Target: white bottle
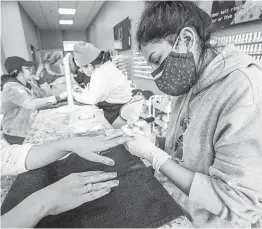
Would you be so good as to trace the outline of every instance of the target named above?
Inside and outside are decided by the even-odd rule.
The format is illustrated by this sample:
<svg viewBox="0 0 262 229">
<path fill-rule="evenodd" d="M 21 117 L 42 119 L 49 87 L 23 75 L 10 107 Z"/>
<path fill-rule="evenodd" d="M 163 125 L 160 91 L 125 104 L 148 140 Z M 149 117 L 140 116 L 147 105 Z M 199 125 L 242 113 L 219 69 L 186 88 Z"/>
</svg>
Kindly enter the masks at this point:
<svg viewBox="0 0 262 229">
<path fill-rule="evenodd" d="M 253 37 L 253 41 L 251 42 L 256 42 L 257 36 L 257 32 L 255 32 Z"/>
<path fill-rule="evenodd" d="M 257 53 L 260 54 L 262 54 L 262 44 L 259 44 L 258 47 Z"/>
<path fill-rule="evenodd" d="M 257 42 L 261 40 L 261 31 L 259 31 L 257 35 L 257 41 L 256 39 Z"/>
</svg>

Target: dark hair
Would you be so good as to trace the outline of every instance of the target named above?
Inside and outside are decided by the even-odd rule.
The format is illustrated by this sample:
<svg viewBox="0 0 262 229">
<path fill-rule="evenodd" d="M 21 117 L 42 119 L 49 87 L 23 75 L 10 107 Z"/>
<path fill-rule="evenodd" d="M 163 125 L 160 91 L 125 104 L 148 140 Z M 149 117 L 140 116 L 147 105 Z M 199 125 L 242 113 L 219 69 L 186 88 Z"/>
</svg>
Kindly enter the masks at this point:
<svg viewBox="0 0 262 229">
<path fill-rule="evenodd" d="M 211 17 L 203 10 L 198 7 L 195 2 L 185 1 L 150 1 L 145 3 L 145 7 L 140 19 L 140 20 L 136 34 L 136 39 L 138 46 L 139 50 L 141 50 L 141 47 L 149 43 L 159 42 L 160 40 L 165 39 L 169 42 L 169 44 L 173 45 L 180 31 L 185 27 L 189 27 L 193 29 L 197 34 L 199 38 L 200 57 L 199 60 L 200 68 L 198 74 L 205 68 L 204 61 L 207 49 L 211 48 L 214 50 L 210 43 L 210 36 L 213 31 L 213 27 Z"/>
<path fill-rule="evenodd" d="M 174 39 L 168 39 L 169 38 L 175 35 L 178 35 L 182 28 L 186 27 L 190 27 L 194 29 L 200 38 L 201 48 L 209 41 L 212 29 L 212 21 L 209 15 L 204 11 L 198 7 L 195 3 L 188 1 L 151 1 L 145 3 L 145 8 L 140 19 L 140 20 L 136 34 L 136 38 L 138 46 L 141 51 L 141 46 L 151 42 L 157 42 L 163 39 L 167 39 L 169 43 L 172 45 L 174 44 Z"/>
<path fill-rule="evenodd" d="M 8 82 L 9 81 L 11 81 L 15 80 L 18 75 L 22 70 L 22 68 L 18 69 L 16 69 L 11 72 L 10 73 L 1 75 L 1 92 L 3 89 L 4 84 Z"/>
<path fill-rule="evenodd" d="M 112 61 L 111 56 L 109 51 L 105 52 L 106 51 L 101 51 L 99 55 L 95 60 L 90 63 L 91 64 L 94 66 L 95 65 L 103 64 L 104 63 L 110 60 L 111 61 Z"/>
</svg>

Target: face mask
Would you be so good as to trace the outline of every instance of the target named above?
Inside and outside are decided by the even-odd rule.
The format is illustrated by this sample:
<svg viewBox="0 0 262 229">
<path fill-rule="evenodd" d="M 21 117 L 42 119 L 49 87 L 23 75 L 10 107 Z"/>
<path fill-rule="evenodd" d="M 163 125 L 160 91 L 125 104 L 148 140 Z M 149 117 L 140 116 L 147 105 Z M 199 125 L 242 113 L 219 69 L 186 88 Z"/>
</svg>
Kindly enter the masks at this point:
<svg viewBox="0 0 262 229">
<path fill-rule="evenodd" d="M 157 86 L 159 90 L 168 95 L 177 96 L 184 94 L 189 92 L 189 91 L 197 81 L 197 77 L 195 63 L 193 55 L 191 52 L 187 53 L 175 53 L 174 50 L 176 46 L 178 39 L 177 39 L 171 51 L 165 60 L 161 63 L 160 67 L 151 73 Z"/>
</svg>

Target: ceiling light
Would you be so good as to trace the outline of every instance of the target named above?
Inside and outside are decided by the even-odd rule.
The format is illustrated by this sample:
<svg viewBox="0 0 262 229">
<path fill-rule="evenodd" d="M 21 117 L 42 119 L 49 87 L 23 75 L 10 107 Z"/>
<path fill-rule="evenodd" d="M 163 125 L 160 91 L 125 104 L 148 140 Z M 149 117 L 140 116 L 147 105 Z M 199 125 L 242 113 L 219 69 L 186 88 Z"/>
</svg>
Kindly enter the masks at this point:
<svg viewBox="0 0 262 229">
<path fill-rule="evenodd" d="M 59 14 L 75 14 L 76 13 L 76 9 L 66 8 L 59 8 L 58 11 Z"/>
<path fill-rule="evenodd" d="M 59 24 L 67 24 L 72 25 L 73 24 L 73 20 L 59 20 Z"/>
</svg>

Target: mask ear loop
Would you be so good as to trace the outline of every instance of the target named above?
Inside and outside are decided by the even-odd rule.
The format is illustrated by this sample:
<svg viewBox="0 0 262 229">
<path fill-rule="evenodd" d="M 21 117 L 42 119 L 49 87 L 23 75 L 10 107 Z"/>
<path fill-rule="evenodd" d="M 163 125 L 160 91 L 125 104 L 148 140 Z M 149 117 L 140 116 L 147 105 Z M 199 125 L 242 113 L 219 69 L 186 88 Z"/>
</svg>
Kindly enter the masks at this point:
<svg viewBox="0 0 262 229">
<path fill-rule="evenodd" d="M 179 36 L 178 36 L 173 46 L 171 51 L 173 51 L 173 53 L 179 40 Z"/>
</svg>

